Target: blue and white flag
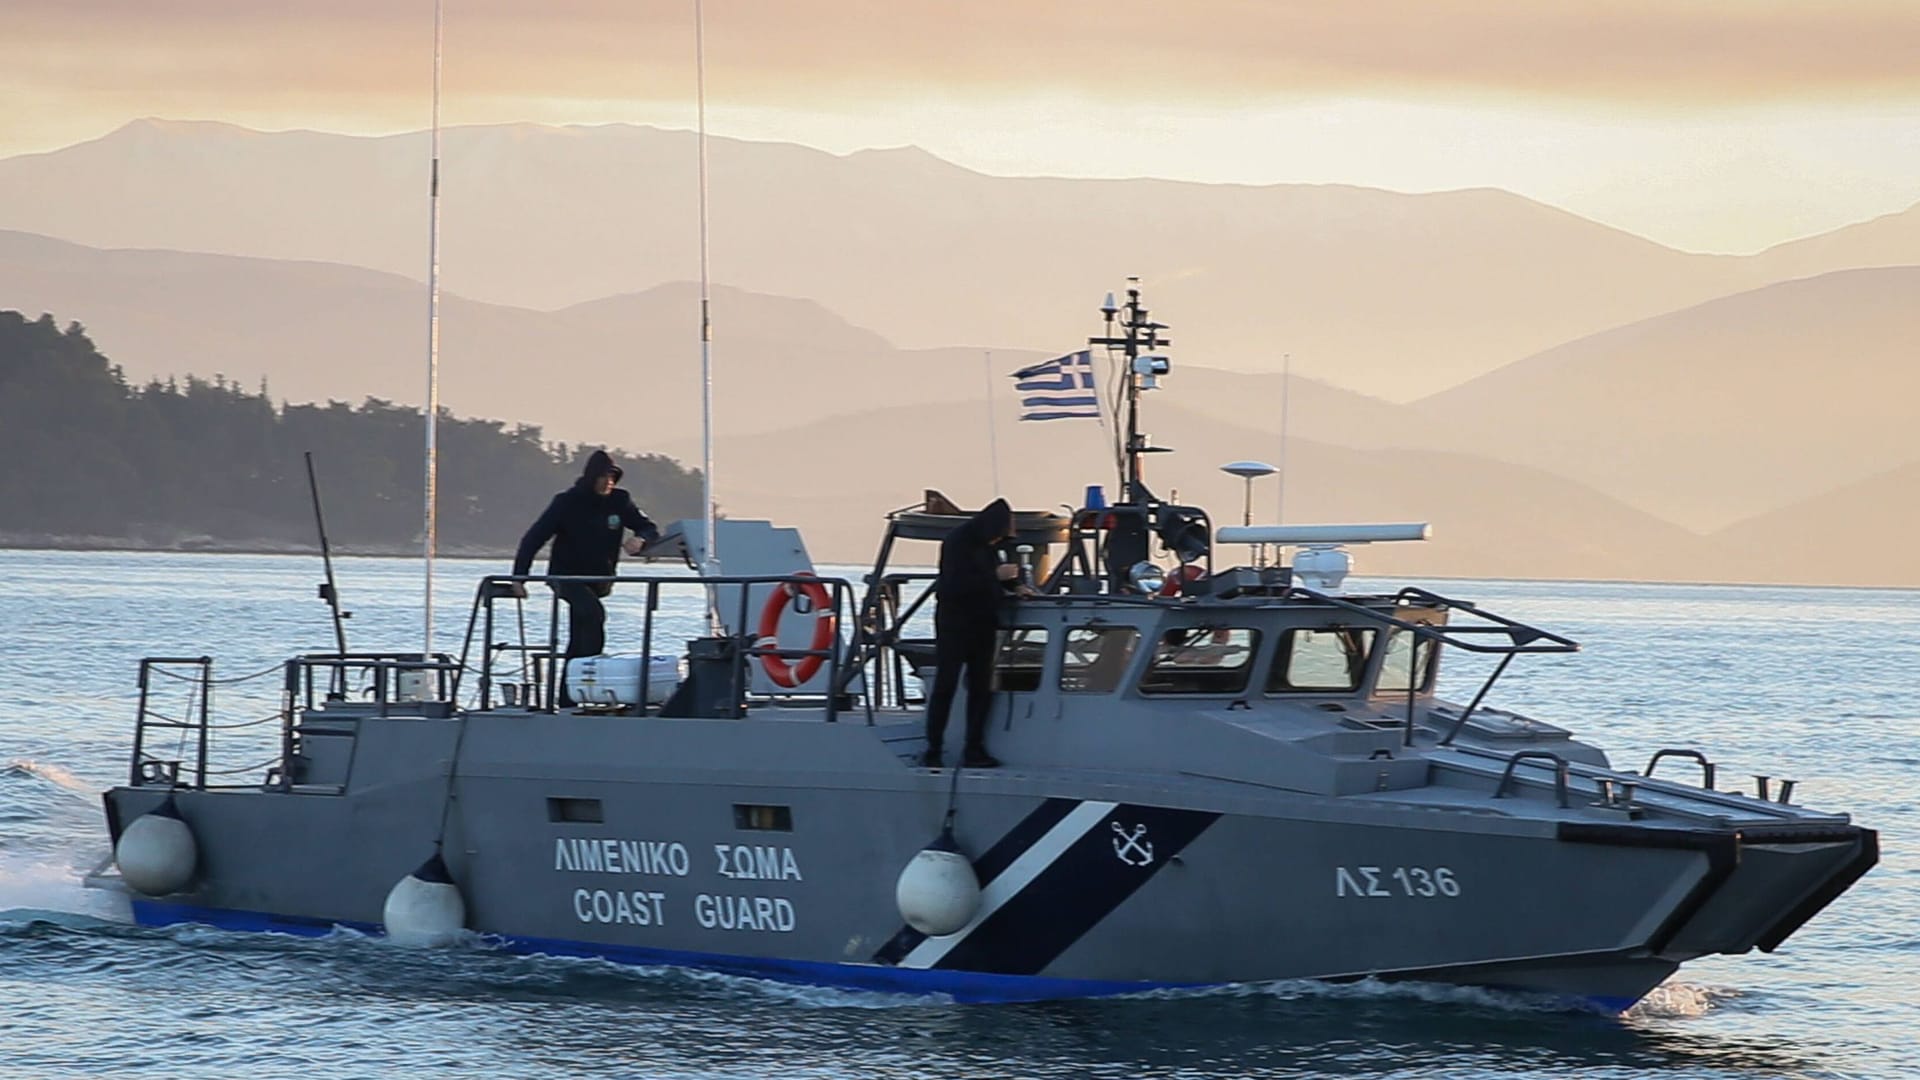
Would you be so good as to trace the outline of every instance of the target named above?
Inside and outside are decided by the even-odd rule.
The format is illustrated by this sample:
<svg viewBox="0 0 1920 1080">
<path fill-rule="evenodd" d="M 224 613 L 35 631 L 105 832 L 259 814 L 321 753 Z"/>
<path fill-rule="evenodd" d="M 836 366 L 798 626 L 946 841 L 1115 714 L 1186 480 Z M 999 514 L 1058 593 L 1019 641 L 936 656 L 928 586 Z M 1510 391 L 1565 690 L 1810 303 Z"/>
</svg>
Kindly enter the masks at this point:
<svg viewBox="0 0 1920 1080">
<path fill-rule="evenodd" d="M 1083 350 L 1062 356 L 1019 370 L 1011 376 L 1018 380 L 1016 389 L 1020 396 L 1023 422 L 1071 418 L 1099 418 L 1100 411 L 1090 350 Z"/>
</svg>

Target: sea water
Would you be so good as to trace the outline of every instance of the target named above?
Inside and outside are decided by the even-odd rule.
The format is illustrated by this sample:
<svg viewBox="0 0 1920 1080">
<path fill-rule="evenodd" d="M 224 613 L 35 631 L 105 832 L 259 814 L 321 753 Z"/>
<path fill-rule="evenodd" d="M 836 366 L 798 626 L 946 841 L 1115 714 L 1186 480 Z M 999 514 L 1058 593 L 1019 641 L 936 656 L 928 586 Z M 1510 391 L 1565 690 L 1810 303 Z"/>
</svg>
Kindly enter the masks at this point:
<svg viewBox="0 0 1920 1080">
<path fill-rule="evenodd" d="M 1750 773 L 1797 780 L 1796 802 L 1845 811 L 1882 833 L 1883 863 L 1774 953 L 1697 960 L 1622 1018 L 1586 1014 L 1522 995 L 1418 985 L 1274 983 L 1112 1000 L 993 1006 L 792 986 L 695 972 L 510 955 L 475 946 L 417 952 L 345 931 L 320 939 L 128 926 L 123 904 L 80 881 L 107 853 L 98 792 L 125 779 L 141 656 L 216 656 L 215 721 L 210 766 L 254 778 L 277 745 L 278 664 L 287 654 L 333 648 L 317 558 L 0 550 L 0 1077 L 338 1078 L 391 1076 L 878 1077 L 1633 1077 L 1828 1077 L 1920 1075 L 1920 993 L 1912 989 L 1920 950 L 1920 863 L 1908 839 L 1920 824 L 1920 594 L 1910 591 L 1451 581 L 1425 584 L 1576 638 L 1581 654 L 1516 660 L 1490 702 L 1571 727 L 1635 769 L 1662 746 L 1702 746 L 1720 765 L 1720 787 L 1751 786 Z M 418 561 L 356 558 L 337 562 L 352 648 L 414 650 L 423 642 Z M 503 564 L 441 561 L 435 646 L 458 649 L 477 577 Z M 609 637 L 638 632 L 641 590 L 627 585 L 610 600 Z M 1487 665 L 1449 661 L 1442 693 L 1469 698 Z M 158 677 L 150 693 L 157 712 L 192 708 L 185 685 Z M 697 631 L 698 601 L 670 601 L 669 643 Z M 528 633 L 538 637 L 548 606 L 530 601 Z M 502 620 L 493 639 L 517 641 L 519 625 Z"/>
</svg>

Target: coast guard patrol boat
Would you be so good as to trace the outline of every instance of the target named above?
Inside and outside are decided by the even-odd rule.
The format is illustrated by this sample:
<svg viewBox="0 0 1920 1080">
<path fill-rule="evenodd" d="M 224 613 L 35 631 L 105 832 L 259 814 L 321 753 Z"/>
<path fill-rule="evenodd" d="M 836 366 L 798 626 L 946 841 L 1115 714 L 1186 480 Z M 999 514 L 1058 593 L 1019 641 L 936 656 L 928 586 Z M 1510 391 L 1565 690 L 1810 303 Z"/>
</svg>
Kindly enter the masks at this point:
<svg viewBox="0 0 1920 1080">
<path fill-rule="evenodd" d="M 228 785 L 207 760 L 210 713 L 160 718 L 146 692 L 165 673 L 213 686 L 212 661 L 147 659 L 128 781 L 103 797 L 118 868 L 96 879 L 129 890 L 136 920 L 319 934 L 341 925 L 426 942 L 475 933 L 510 950 L 694 966 L 780 979 L 994 1002 L 1284 979 L 1410 979 L 1535 991 L 1623 1010 L 1695 956 L 1774 949 L 1877 861 L 1876 833 L 1794 801 L 1791 785 L 1729 792 L 1698 748 L 1662 749 L 1634 772 L 1563 727 L 1492 707 L 1488 692 L 1515 658 L 1577 650 L 1569 639 L 1431 590 L 1347 593 L 1345 544 L 1423 538 L 1425 526 L 1214 528 L 1203 509 L 1160 502 L 1140 480 L 1139 392 L 1167 370 L 1162 333 L 1133 288 L 1091 342 L 1122 367 L 1126 476 L 1122 499 L 1065 514 L 1019 513 L 1013 547 L 1037 593 L 1009 605 L 997 661 L 991 771 L 920 768 L 930 641 L 913 636 L 932 576 L 895 569 L 896 546 L 940 539 L 966 516 L 936 493 L 889 518 L 874 569 L 861 582 L 814 575 L 798 534 L 760 522 L 721 522 L 728 576 L 622 575 L 622 595 L 645 594 L 637 656 L 560 660 L 553 635 L 512 638 L 512 584 L 547 579 L 492 576 L 480 582 L 460 655 L 316 652 L 286 661 L 278 754 L 264 771 Z M 1490 657 L 1491 674 L 1464 703 L 1436 696 L 1436 671 L 1459 652 Z M 698 590 L 711 631 L 683 630 L 665 658 L 674 590 Z M 704 528 L 679 522 L 649 554 L 705 564 Z M 1222 566 L 1224 544 L 1295 546 L 1291 566 Z M 579 706 L 557 707 L 561 679 Z"/>
</svg>

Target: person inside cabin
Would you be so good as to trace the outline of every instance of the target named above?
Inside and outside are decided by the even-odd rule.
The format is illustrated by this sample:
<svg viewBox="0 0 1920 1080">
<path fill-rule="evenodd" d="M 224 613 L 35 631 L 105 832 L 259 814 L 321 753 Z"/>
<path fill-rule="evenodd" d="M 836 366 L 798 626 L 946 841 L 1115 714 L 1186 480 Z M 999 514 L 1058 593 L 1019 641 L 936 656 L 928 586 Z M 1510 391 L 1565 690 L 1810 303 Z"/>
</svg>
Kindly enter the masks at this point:
<svg viewBox="0 0 1920 1080">
<path fill-rule="evenodd" d="M 635 555 L 660 536 L 657 526 L 640 511 L 628 493 L 617 486 L 624 472 L 604 450 L 595 450 L 587 459 L 582 474 L 570 488 L 557 494 L 521 539 L 513 565 L 514 576 L 526 576 L 540 548 L 552 541 L 546 573 L 552 576 L 610 577 L 615 573 L 622 548 Z M 611 592 L 612 582 L 557 582 L 549 584 L 569 608 L 566 659 L 598 655 L 604 651 L 605 609 L 600 599 Z M 515 582 L 513 595 L 525 598 L 525 584 Z M 560 705 L 572 706 L 562 681 Z M 627 529 L 635 535 L 622 543 Z"/>
<path fill-rule="evenodd" d="M 931 768 L 943 767 L 945 736 L 952 704 L 964 670 L 968 697 L 962 766 L 969 768 L 993 768 L 1000 764 L 986 749 L 1000 604 L 1012 594 L 1031 595 L 1031 590 L 1019 581 L 1020 566 L 1005 560 L 1000 544 L 1013 535 L 1013 512 L 1006 500 L 998 498 L 942 539 L 935 590 L 936 672 L 927 707 L 927 746 L 921 764 Z"/>
</svg>

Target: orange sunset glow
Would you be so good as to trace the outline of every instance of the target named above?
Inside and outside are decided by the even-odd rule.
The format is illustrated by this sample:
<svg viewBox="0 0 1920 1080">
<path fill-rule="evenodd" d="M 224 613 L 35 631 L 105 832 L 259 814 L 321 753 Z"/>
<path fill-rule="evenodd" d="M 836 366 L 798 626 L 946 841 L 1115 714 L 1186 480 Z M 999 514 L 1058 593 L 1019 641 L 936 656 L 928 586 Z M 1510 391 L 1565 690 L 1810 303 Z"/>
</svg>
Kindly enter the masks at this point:
<svg viewBox="0 0 1920 1080">
<path fill-rule="evenodd" d="M 934 486 L 967 503 L 1000 494 L 1048 506 L 1112 468 L 1094 425 L 1016 423 L 1005 373 L 1083 341 L 1096 297 L 1136 273 L 1176 332 L 1176 375 L 1154 405 L 1158 483 L 1189 498 L 1237 505 L 1243 493 L 1217 462 L 1288 455 L 1290 518 L 1435 521 L 1431 545 L 1380 555 L 1388 570 L 1565 577 L 1920 583 L 1920 554 L 1899 539 L 1920 527 L 1920 447 L 1906 413 L 1920 386 L 1910 354 L 1920 320 L 1920 22 L 1908 0 L 1640 0 L 923 4 L 705 2 L 718 498 L 729 512 L 793 522 L 833 557 L 864 554 L 875 516 Z M 0 305 L 79 321 L 131 379 L 221 374 L 284 399 L 419 402 L 434 5 L 429 2 L 17 2 L 0 49 Z M 700 459 L 694 280 L 699 271 L 693 3 L 445 2 L 441 391 L 456 413 L 537 425 L 550 436 Z M 1836 529 L 1856 538 L 1846 560 L 1806 559 Z M 788 460 L 809 447 L 804 481 L 763 464 Z"/>
</svg>

